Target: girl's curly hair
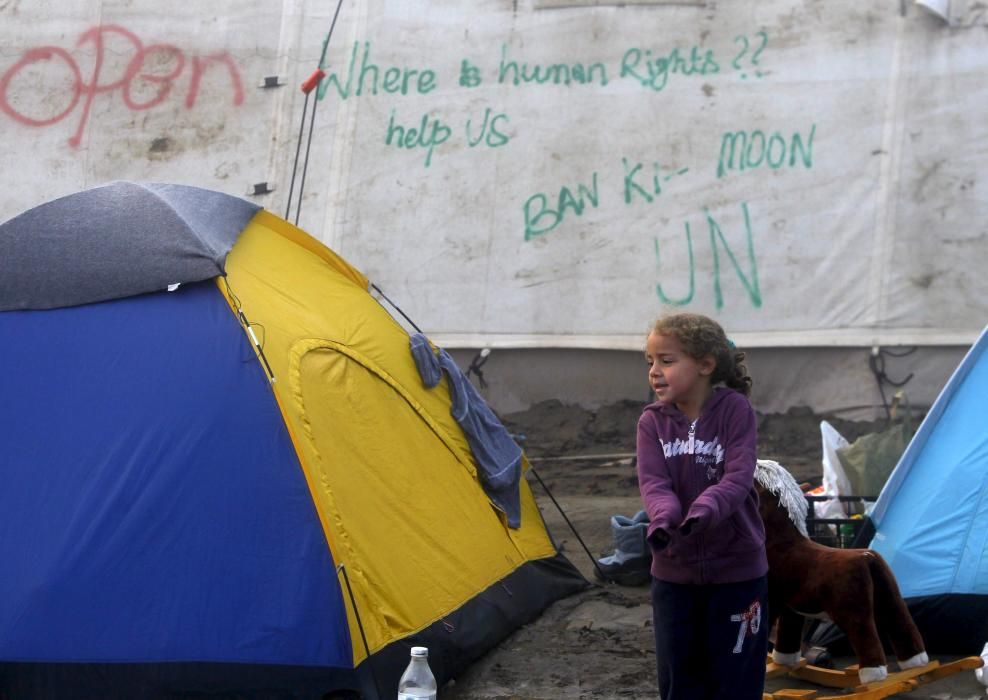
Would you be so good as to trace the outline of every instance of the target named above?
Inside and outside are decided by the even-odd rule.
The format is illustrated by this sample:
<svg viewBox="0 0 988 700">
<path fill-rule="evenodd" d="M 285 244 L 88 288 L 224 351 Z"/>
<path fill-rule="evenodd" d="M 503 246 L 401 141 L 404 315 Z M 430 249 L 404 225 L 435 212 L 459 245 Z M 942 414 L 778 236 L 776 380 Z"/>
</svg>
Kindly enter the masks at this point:
<svg viewBox="0 0 988 700">
<path fill-rule="evenodd" d="M 661 317 L 654 322 L 650 332 L 675 337 L 689 356 L 698 360 L 709 355 L 715 359 L 715 368 L 711 378 L 711 384 L 722 383 L 728 387 L 736 390 L 749 397 L 753 382 L 744 363 L 746 353 L 738 351 L 729 339 L 720 324 L 706 316 L 690 313 L 678 313 Z"/>
</svg>

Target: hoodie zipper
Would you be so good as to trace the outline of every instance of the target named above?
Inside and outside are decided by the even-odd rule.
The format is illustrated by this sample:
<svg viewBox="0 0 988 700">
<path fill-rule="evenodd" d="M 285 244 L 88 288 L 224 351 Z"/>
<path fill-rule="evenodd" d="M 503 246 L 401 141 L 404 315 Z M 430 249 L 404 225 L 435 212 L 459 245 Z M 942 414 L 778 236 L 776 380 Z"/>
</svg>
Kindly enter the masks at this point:
<svg viewBox="0 0 988 700">
<path fill-rule="evenodd" d="M 699 416 L 690 423 L 688 434 L 687 451 L 689 456 L 691 471 L 695 472 L 696 468 L 695 451 L 695 435 L 696 427 Z M 706 583 L 706 568 L 700 541 L 700 538 L 694 538 L 693 545 L 695 549 L 697 558 L 699 581 L 701 583 Z"/>
</svg>

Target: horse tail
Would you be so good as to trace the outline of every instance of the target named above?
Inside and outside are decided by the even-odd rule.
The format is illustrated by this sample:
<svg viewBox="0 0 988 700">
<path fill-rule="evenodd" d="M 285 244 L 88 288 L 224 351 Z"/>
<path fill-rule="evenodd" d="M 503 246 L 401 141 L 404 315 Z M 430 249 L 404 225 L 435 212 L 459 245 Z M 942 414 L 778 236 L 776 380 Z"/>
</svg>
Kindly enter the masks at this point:
<svg viewBox="0 0 988 700">
<path fill-rule="evenodd" d="M 878 552 L 869 549 L 864 552 L 873 584 L 874 608 L 879 628 L 887 631 L 890 644 L 899 660 L 906 660 L 926 650 L 921 635 L 902 596 L 892 570 Z"/>
</svg>

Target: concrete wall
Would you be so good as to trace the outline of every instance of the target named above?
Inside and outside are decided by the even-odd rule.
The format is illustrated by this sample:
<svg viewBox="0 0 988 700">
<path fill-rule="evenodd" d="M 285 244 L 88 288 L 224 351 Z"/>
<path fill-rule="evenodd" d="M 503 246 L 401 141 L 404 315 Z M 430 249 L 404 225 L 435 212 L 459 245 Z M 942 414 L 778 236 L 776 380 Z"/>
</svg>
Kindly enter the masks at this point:
<svg viewBox="0 0 988 700">
<path fill-rule="evenodd" d="M 491 347 L 492 402 L 506 411 L 549 396 L 587 404 L 642 396 L 638 354 L 644 329 L 658 313 L 683 309 L 713 315 L 750 356 L 764 409 L 803 404 L 829 411 L 881 403 L 867 363 L 872 346 L 922 349 L 893 364 L 915 375 L 907 388 L 916 403 L 928 403 L 988 319 L 988 182 L 982 178 L 988 164 L 988 56 L 983 47 L 986 16 L 979 2 L 955 0 L 943 19 L 909 1 L 862 4 L 856 0 L 765 0 L 759 3 L 565 0 L 374 0 L 351 2 L 224 0 L 206 4 L 128 0 L 0 1 L 0 140 L 3 146 L 0 221 L 51 198 L 114 179 L 180 182 L 242 195 L 294 221 L 342 254 L 406 310 L 436 343 L 468 356 L 472 348 Z M 311 94 L 298 88 L 321 65 L 327 76 Z"/>
<path fill-rule="evenodd" d="M 553 399 L 591 409 L 622 400 L 642 401 L 651 400 L 646 380 L 646 367 L 642 354 L 630 351 L 556 349 L 552 350 L 493 350 L 481 368 L 488 386 L 480 391 L 496 411 L 507 413 L 523 410 L 537 402 Z M 748 369 L 754 381 L 753 400 L 757 410 L 764 413 L 783 413 L 794 407 L 806 406 L 818 413 L 833 413 L 850 420 L 871 420 L 886 416 L 877 379 L 870 365 L 871 349 L 839 348 L 773 349 L 760 348 L 748 352 Z M 919 348 L 905 357 L 883 356 L 885 374 L 894 382 L 908 380 L 901 388 L 909 402 L 920 412 L 930 407 L 965 352 L 962 348 Z M 466 369 L 477 354 L 477 350 L 456 350 L 451 353 L 461 368 Z M 898 388 L 884 382 L 885 401 L 890 401 Z"/>
</svg>

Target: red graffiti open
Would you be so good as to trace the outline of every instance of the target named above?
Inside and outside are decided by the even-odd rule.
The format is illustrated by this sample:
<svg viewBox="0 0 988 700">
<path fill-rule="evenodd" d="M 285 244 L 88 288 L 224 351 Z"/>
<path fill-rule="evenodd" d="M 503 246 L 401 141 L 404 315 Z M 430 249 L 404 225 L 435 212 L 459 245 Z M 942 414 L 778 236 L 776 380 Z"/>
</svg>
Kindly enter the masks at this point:
<svg viewBox="0 0 988 700">
<path fill-rule="evenodd" d="M 171 93 L 177 80 L 185 70 L 187 64 L 191 63 L 189 86 L 185 98 L 185 107 L 190 108 L 196 104 L 203 75 L 212 64 L 226 65 L 233 92 L 233 105 L 243 104 L 244 93 L 239 70 L 232 57 L 226 51 L 205 56 L 193 56 L 190 63 L 182 50 L 170 44 L 153 44 L 145 46 L 135 33 L 116 25 L 102 25 L 91 28 L 79 36 L 77 47 L 91 41 L 95 48 L 95 59 L 90 80 L 84 79 L 77 63 L 69 52 L 59 47 L 45 46 L 30 49 L 0 77 L 0 111 L 22 124 L 35 127 L 50 126 L 63 120 L 83 101 L 82 110 L 77 129 L 68 142 L 75 148 L 79 145 L 90 117 L 93 102 L 97 94 L 121 90 L 125 106 L 134 111 L 146 110 L 161 104 Z M 50 116 L 36 117 L 22 113 L 12 105 L 8 95 L 12 81 L 25 69 L 34 64 L 58 60 L 67 66 L 71 74 L 71 91 L 68 97 L 68 105 L 62 111 Z M 101 83 L 105 54 L 105 39 L 109 35 L 119 35 L 133 46 L 134 53 L 120 79 L 105 83 Z M 146 68 L 153 58 L 163 56 L 170 58 L 164 63 L 169 67 L 165 73 L 156 73 Z M 136 89 L 154 87 L 152 95 L 141 102 L 134 98 Z"/>
</svg>

